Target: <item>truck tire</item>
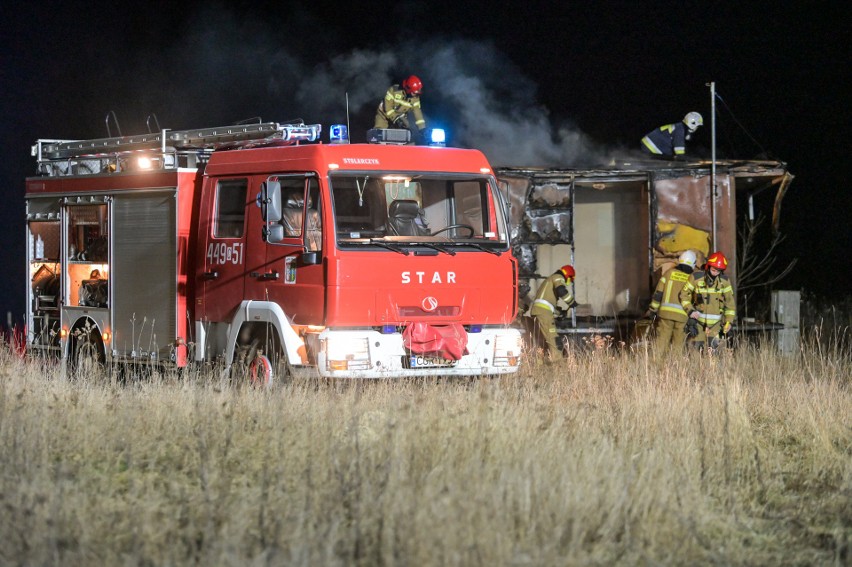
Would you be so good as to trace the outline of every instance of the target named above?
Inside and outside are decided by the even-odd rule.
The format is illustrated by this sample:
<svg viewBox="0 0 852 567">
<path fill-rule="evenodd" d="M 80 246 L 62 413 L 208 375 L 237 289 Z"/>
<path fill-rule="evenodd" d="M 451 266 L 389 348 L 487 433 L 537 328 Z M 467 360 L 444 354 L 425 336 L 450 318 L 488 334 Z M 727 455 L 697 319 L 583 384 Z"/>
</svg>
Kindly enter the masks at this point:
<svg viewBox="0 0 852 567">
<path fill-rule="evenodd" d="M 248 369 L 247 376 L 250 384 L 254 387 L 260 388 L 273 386 L 274 378 L 274 372 L 272 364 L 267 356 L 263 354 L 256 354 L 248 365 Z"/>
<path fill-rule="evenodd" d="M 248 324 L 241 329 L 239 341 L 235 348 L 231 374 L 234 384 L 248 384 L 255 387 L 269 387 L 278 382 L 285 382 L 289 375 L 289 369 L 286 354 L 280 339 L 274 329 L 267 325 Z"/>
<path fill-rule="evenodd" d="M 99 332 L 93 321 L 88 319 L 78 324 L 69 334 L 70 338 L 68 363 L 73 376 L 79 377 L 90 377 L 94 374 L 100 374 L 105 370 L 106 357 L 103 342 Z"/>
</svg>

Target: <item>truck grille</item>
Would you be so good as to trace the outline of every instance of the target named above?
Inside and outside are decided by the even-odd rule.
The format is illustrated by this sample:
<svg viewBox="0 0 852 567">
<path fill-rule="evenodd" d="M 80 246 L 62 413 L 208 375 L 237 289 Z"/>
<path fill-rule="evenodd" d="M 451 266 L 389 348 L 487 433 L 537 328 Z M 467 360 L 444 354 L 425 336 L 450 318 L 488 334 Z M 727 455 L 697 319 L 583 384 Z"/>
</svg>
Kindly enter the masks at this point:
<svg viewBox="0 0 852 567">
<path fill-rule="evenodd" d="M 440 306 L 430 313 L 417 306 L 398 306 L 398 315 L 400 318 L 419 317 L 454 317 L 460 315 L 460 306 Z"/>
</svg>

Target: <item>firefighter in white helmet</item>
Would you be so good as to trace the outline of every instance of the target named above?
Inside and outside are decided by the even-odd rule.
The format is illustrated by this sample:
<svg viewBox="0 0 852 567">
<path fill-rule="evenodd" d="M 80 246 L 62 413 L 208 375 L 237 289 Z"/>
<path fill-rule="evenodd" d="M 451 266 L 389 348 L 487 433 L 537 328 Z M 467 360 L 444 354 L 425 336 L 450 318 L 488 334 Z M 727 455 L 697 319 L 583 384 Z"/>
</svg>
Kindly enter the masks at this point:
<svg viewBox="0 0 852 567">
<path fill-rule="evenodd" d="M 374 122 L 374 128 L 394 128 L 409 129 L 408 113 L 412 114 L 415 122 L 416 132 L 422 135 L 426 127 L 426 122 L 421 108 L 420 97 L 423 87 L 423 83 L 419 77 L 412 75 L 403 81 L 401 86 L 397 84 L 392 85 L 386 93 L 384 98 L 378 107 Z"/>
<path fill-rule="evenodd" d="M 691 250 L 686 250 L 680 254 L 677 265 L 665 271 L 657 284 L 649 310 L 656 320 L 656 349 L 661 350 L 672 348 L 679 352 L 683 349 L 687 336 L 684 326 L 687 320 L 687 314 L 680 303 L 680 292 L 689 279 L 689 275 L 694 271 L 697 259 L 695 252 Z"/>
<path fill-rule="evenodd" d="M 641 140 L 644 148 L 653 155 L 658 156 L 679 158 L 685 155 L 686 149 L 686 142 L 697 129 L 703 125 L 703 118 L 699 112 L 688 112 L 681 122 L 664 125 L 651 131 Z"/>
<path fill-rule="evenodd" d="M 569 288 L 575 277 L 575 269 L 570 265 L 565 265 L 560 268 L 542 282 L 537 291 L 536 296 L 529 313 L 534 318 L 537 333 L 546 343 L 551 361 L 560 359 L 564 356 L 561 345 L 557 345 L 556 319 L 577 305 Z M 566 307 L 562 309 L 559 305 L 564 303 Z"/>
</svg>

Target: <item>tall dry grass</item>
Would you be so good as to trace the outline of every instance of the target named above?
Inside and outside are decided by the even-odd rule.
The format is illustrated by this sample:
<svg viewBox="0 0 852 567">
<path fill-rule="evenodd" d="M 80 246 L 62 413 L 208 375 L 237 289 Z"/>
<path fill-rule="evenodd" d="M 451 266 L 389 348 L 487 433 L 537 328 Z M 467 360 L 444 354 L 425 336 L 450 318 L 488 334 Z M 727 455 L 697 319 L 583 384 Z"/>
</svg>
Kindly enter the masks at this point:
<svg viewBox="0 0 852 567">
<path fill-rule="evenodd" d="M 645 352 L 582 352 L 552 367 L 529 360 L 520 375 L 496 379 L 399 381 L 340 384 L 299 381 L 261 392 L 195 373 L 157 375 L 123 386 L 97 374 L 71 380 L 49 365 L 22 362 L 4 350 L 0 356 L 0 563 L 7 565 L 698 565 L 849 565 L 852 530 L 852 400 L 849 353 L 812 348 L 795 357 L 779 357 L 769 348 L 744 349 L 734 355 L 662 359 Z"/>
</svg>

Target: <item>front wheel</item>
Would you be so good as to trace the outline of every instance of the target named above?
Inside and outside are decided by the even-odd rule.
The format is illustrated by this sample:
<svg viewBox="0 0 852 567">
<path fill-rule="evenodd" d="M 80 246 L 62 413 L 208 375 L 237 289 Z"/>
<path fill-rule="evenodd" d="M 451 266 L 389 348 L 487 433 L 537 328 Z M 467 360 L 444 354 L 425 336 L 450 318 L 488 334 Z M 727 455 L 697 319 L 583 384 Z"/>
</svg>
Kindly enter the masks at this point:
<svg viewBox="0 0 852 567">
<path fill-rule="evenodd" d="M 286 382 L 289 375 L 289 367 L 283 345 L 277 334 L 268 325 L 250 324 L 243 327 L 235 349 L 231 372 L 232 380 L 237 384 L 248 384 L 254 387 L 268 387 L 278 382 Z"/>
<path fill-rule="evenodd" d="M 248 363 L 248 379 L 250 384 L 254 387 L 271 387 L 274 381 L 274 372 L 272 363 L 266 355 L 259 353 Z"/>
</svg>

